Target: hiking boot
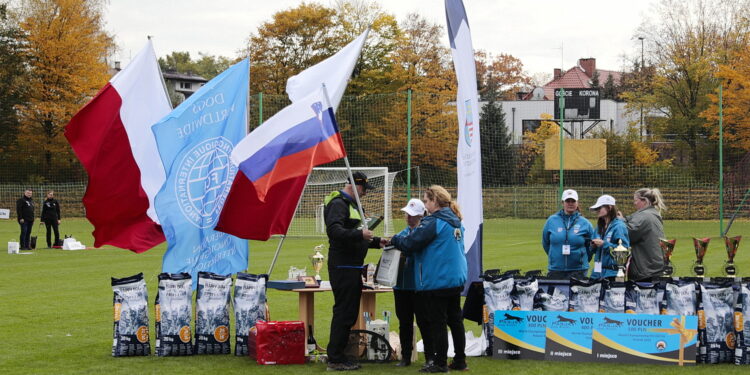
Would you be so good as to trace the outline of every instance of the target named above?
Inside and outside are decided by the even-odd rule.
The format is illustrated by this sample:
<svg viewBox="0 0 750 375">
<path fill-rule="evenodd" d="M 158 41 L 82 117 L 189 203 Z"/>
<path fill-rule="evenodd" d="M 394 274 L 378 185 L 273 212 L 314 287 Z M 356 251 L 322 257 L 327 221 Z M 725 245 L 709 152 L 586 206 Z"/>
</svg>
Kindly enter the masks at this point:
<svg viewBox="0 0 750 375">
<path fill-rule="evenodd" d="M 424 373 L 447 373 L 448 371 L 448 367 L 446 366 L 441 366 L 433 364 L 430 365 L 423 368 L 419 370 L 419 372 Z"/>
<path fill-rule="evenodd" d="M 422 367 L 423 369 L 434 365 L 434 361 L 431 359 L 427 359 L 423 365 Z"/>
<path fill-rule="evenodd" d="M 411 365 L 411 360 L 408 358 L 404 358 L 397 364 L 395 365 L 398 367 L 407 367 Z"/>
<path fill-rule="evenodd" d="M 349 363 L 350 362 L 340 363 L 331 363 L 329 362 L 327 366 L 327 371 L 350 371 L 357 370 L 361 367 L 357 364 Z"/>
<path fill-rule="evenodd" d="M 463 361 L 458 362 L 454 361 L 447 367 L 451 370 L 458 371 L 465 371 L 469 370 L 467 363 Z"/>
</svg>

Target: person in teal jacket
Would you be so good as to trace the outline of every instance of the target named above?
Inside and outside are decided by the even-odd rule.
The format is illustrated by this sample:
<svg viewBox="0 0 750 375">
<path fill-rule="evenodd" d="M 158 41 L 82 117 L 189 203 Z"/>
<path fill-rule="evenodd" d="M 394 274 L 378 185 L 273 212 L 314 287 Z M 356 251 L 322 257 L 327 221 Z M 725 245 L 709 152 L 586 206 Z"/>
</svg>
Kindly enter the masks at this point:
<svg viewBox="0 0 750 375">
<path fill-rule="evenodd" d="M 433 185 L 426 190 L 422 198 L 430 215 L 423 218 L 420 224 L 408 236 L 394 235 L 390 243 L 407 254 L 415 254 L 415 286 L 417 297 L 418 316 L 422 316 L 428 327 L 426 331 L 422 331 L 423 338 L 429 336 L 432 343 L 432 363 L 423 368 L 421 372 L 446 372 L 450 369 L 459 370 L 467 369 L 464 354 L 465 342 L 454 342 L 456 356 L 450 366 L 446 366 L 448 345 L 447 326 L 451 325 L 451 330 L 463 333 L 464 329 L 461 313 L 460 297 L 468 272 L 467 263 L 464 253 L 464 229 L 461 223 L 461 214 L 457 204 L 452 199 L 450 194 L 441 186 Z"/>
<path fill-rule="evenodd" d="M 594 229 L 590 222 L 580 214 L 578 206 L 578 195 L 575 190 L 569 189 L 564 191 L 562 197 L 563 209 L 549 217 L 543 229 L 542 238 L 542 243 L 544 250 L 548 256 L 548 278 L 563 280 L 573 277 L 581 279 L 586 277 L 590 261 L 593 254 L 590 250 L 590 243 L 594 235 Z"/>
<path fill-rule="evenodd" d="M 630 245 L 627 227 L 623 220 L 617 217 L 617 211 L 615 198 L 609 195 L 601 195 L 590 209 L 597 212 L 598 219 L 596 231 L 592 243 L 592 249 L 594 253 L 594 268 L 590 277 L 593 279 L 600 279 L 605 278 L 612 279 L 617 276 L 618 267 L 611 254 L 611 249 L 616 248 L 620 243 L 625 247 L 629 249 Z"/>
</svg>

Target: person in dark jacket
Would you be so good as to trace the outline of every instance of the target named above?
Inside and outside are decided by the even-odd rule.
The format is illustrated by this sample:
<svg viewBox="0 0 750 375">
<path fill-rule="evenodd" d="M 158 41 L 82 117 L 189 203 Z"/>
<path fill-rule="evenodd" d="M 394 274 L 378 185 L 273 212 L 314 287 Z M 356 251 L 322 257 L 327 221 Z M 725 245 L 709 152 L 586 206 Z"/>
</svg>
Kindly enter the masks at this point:
<svg viewBox="0 0 750 375">
<path fill-rule="evenodd" d="M 638 210 L 625 219 L 631 243 L 631 258 L 628 269 L 628 279 L 635 281 L 649 281 L 662 275 L 665 265 L 663 253 L 661 249 L 659 240 L 665 238 L 663 230 L 662 211 L 667 209 L 659 190 L 644 188 L 637 190 L 634 194 L 634 206 Z"/>
<path fill-rule="evenodd" d="M 593 254 L 589 248 L 590 242 L 594 235 L 594 229 L 590 222 L 580 214 L 578 206 L 578 195 L 575 190 L 569 189 L 564 191 L 562 197 L 563 209 L 549 217 L 543 229 L 542 238 L 542 243 L 544 250 L 548 256 L 548 277 L 554 279 L 585 278 Z"/>
<path fill-rule="evenodd" d="M 54 193 L 51 189 L 47 194 L 47 198 L 44 202 L 42 208 L 41 219 L 44 223 L 46 227 L 46 237 L 47 247 L 50 248 L 54 245 L 51 241 L 51 231 L 54 230 L 55 239 L 54 244 L 59 243 L 60 239 L 59 230 L 59 226 L 61 219 L 60 207 L 59 203 L 54 197 Z"/>
<path fill-rule="evenodd" d="M 461 214 L 457 204 L 451 199 L 451 195 L 441 186 L 433 185 L 424 192 L 423 199 L 426 208 L 430 215 L 423 218 L 420 224 L 408 236 L 396 235 L 391 239 L 391 244 L 408 254 L 415 253 L 415 286 L 417 293 L 418 314 L 422 315 L 427 327 L 427 331 L 422 331 L 422 337 L 429 337 L 432 343 L 432 352 L 433 364 L 429 364 L 420 371 L 430 373 L 447 372 L 449 368 L 456 370 L 467 370 L 464 353 L 466 340 L 453 343 L 457 352 L 452 364 L 447 367 L 447 355 L 448 345 L 447 326 L 450 325 L 452 331 L 464 332 L 463 321 L 455 318 L 461 316 L 460 297 L 467 275 L 468 268 L 464 252 L 464 229 L 461 223 Z"/>
<path fill-rule="evenodd" d="M 31 189 L 26 189 L 23 196 L 17 200 L 16 206 L 17 214 L 17 220 L 20 226 L 21 231 L 20 236 L 19 246 L 21 250 L 31 250 L 30 241 L 31 233 L 35 217 L 35 209 L 34 202 L 32 198 L 33 193 Z"/>
<path fill-rule="evenodd" d="M 357 197 L 364 197 L 373 186 L 368 183 L 367 176 L 361 172 L 353 173 L 354 184 L 349 181 L 342 190 L 333 192 L 325 198 L 324 215 L 327 235 L 329 239 L 328 270 L 334 298 L 333 314 L 331 324 L 329 343 L 327 349 L 329 370 L 345 371 L 360 369 L 359 364 L 349 362 L 344 353 L 349 337 L 350 330 L 357 320 L 362 288 L 361 272 L 368 248 L 378 248 L 385 244 L 385 240 L 374 236 L 371 231 L 362 227 L 363 221 L 357 203 Z"/>
<path fill-rule="evenodd" d="M 396 366 L 403 367 L 411 365 L 411 358 L 413 351 L 413 342 L 414 332 L 413 327 L 416 307 L 415 272 L 415 260 L 414 253 L 400 255 L 401 259 L 397 282 L 393 289 L 396 314 L 399 320 L 399 335 L 401 346 L 401 351 L 402 359 Z M 407 227 L 397 235 L 408 236 L 419 224 L 425 213 L 425 207 L 422 201 L 418 199 L 412 199 L 400 210 L 405 212 L 405 216 Z M 417 324 L 421 331 L 425 331 L 426 327 L 421 319 L 417 319 Z M 426 354 L 432 352 L 429 348 L 431 343 L 424 341 Z"/>
<path fill-rule="evenodd" d="M 617 217 L 618 212 L 615 199 L 609 195 L 602 195 L 590 209 L 597 212 L 598 219 L 596 231 L 592 242 L 592 246 L 594 253 L 594 269 L 590 277 L 592 279 L 598 279 L 607 278 L 613 281 L 618 272 L 618 267 L 611 254 L 611 249 L 615 248 L 621 243 L 623 247 L 630 248 L 630 243 L 627 228 L 623 220 Z"/>
</svg>

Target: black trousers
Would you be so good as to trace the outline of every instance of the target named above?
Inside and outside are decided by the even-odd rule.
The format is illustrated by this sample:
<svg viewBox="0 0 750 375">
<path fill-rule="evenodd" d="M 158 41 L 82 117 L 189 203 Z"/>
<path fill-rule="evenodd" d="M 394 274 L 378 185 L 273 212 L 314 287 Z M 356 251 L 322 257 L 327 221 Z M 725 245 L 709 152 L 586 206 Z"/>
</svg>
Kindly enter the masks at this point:
<svg viewBox="0 0 750 375">
<path fill-rule="evenodd" d="M 427 330 L 422 332 L 422 336 L 425 343 L 425 355 L 427 359 L 432 359 L 437 366 L 447 366 L 448 337 L 447 328 L 450 324 L 456 355 L 454 359 L 457 362 L 465 361 L 465 337 L 462 313 L 460 307 L 460 294 L 463 287 L 428 291 L 418 292 L 417 301 L 419 305 L 418 312 L 418 322 L 420 317 L 426 321 Z M 429 343 L 432 353 L 427 353 Z"/>
<path fill-rule="evenodd" d="M 334 298 L 333 313 L 331 323 L 329 342 L 327 349 L 328 361 L 332 363 L 341 363 L 346 362 L 345 350 L 347 345 L 351 328 L 356 322 L 359 309 L 362 288 L 361 269 L 357 268 L 336 268 L 333 266 L 329 268 L 329 275 Z"/>
<path fill-rule="evenodd" d="M 415 315 L 417 316 L 416 322 L 421 332 L 428 332 L 428 327 L 422 315 L 417 315 L 416 312 L 418 304 L 417 299 L 417 292 L 410 290 L 406 290 L 394 289 L 394 298 L 396 315 L 399 320 L 399 336 L 401 347 L 402 358 L 409 360 L 413 352 L 413 341 L 414 333 L 413 326 Z M 432 353 L 431 344 L 428 337 L 423 336 L 423 341 L 425 348 L 425 353 Z M 427 360 L 432 358 L 426 354 Z"/>
<path fill-rule="evenodd" d="M 30 249 L 30 241 L 31 233 L 33 228 L 34 220 L 29 221 L 25 220 L 23 223 L 19 222 L 21 233 L 20 231 L 19 246 L 22 249 Z"/>
<path fill-rule="evenodd" d="M 46 228 L 46 237 L 47 247 L 52 247 L 51 236 L 51 230 L 54 230 L 55 240 L 54 244 L 55 243 L 59 242 L 60 238 L 59 231 L 59 225 L 57 220 L 47 220 L 49 221 L 44 221 Z"/>
</svg>

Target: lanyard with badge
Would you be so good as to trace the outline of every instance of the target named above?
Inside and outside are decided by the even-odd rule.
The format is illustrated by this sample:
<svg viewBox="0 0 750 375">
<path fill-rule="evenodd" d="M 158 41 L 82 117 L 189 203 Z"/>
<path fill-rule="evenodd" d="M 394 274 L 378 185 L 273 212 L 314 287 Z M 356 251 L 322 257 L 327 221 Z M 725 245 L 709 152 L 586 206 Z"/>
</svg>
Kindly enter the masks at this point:
<svg viewBox="0 0 750 375">
<path fill-rule="evenodd" d="M 569 243 L 569 231 L 575 224 L 578 218 L 578 216 L 577 216 L 573 219 L 568 221 L 565 228 L 566 229 L 565 234 L 565 241 L 562 247 L 562 255 L 570 255 L 571 251 L 571 247 Z"/>
</svg>

